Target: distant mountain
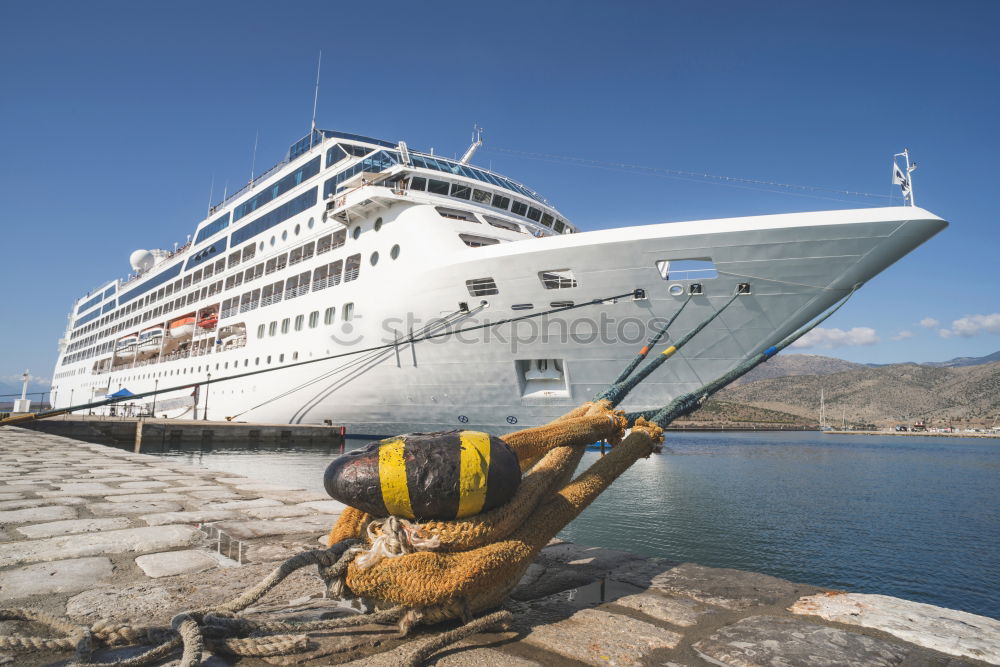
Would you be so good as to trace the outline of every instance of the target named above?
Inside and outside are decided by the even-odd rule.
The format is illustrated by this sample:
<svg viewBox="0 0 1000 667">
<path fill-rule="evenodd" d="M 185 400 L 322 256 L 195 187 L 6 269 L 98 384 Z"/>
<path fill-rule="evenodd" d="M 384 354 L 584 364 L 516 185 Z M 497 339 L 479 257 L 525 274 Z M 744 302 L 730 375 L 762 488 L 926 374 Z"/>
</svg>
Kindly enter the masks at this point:
<svg viewBox="0 0 1000 667">
<path fill-rule="evenodd" d="M 1000 361 L 1000 351 L 981 357 L 957 357 L 947 361 L 941 362 L 924 362 L 922 365 L 934 367 L 945 367 L 950 368 L 972 366 L 986 364 Z"/>
<path fill-rule="evenodd" d="M 895 364 L 876 368 L 862 367 L 838 373 L 774 377 L 728 387 L 717 395 L 717 400 L 816 418 L 819 412 L 820 392 L 824 394 L 828 421 L 833 425 L 858 422 L 882 424 L 909 423 L 917 419 L 928 419 L 940 423 L 950 422 L 992 425 L 1000 418 L 1000 362 L 967 366 L 943 367 L 913 364 Z"/>
<path fill-rule="evenodd" d="M 737 381 L 734 385 L 740 385 L 760 380 L 788 376 L 815 375 L 824 375 L 862 369 L 865 365 L 836 358 L 806 354 L 778 355 L 758 367 Z"/>
</svg>

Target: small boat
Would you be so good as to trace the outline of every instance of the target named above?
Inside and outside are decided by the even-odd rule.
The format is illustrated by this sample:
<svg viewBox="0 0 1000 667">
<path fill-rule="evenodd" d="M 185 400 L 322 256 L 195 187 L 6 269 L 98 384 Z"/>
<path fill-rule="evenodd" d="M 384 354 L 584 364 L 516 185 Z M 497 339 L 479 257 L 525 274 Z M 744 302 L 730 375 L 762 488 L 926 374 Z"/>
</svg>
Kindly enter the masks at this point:
<svg viewBox="0 0 1000 667">
<path fill-rule="evenodd" d="M 213 311 L 202 315 L 201 319 L 197 322 L 199 327 L 205 329 L 214 329 L 218 322 L 218 313 Z"/>
<path fill-rule="evenodd" d="M 139 334 L 137 349 L 137 354 L 139 358 L 148 358 L 158 353 L 162 342 L 164 332 L 163 327 L 158 325 L 158 326 L 148 328 Z"/>
<path fill-rule="evenodd" d="M 129 360 L 135 357 L 136 351 L 136 345 L 138 341 L 138 334 L 130 334 L 119 339 L 116 344 L 116 354 L 119 358 Z"/>
<path fill-rule="evenodd" d="M 194 315 L 189 315 L 177 319 L 169 324 L 169 333 L 172 338 L 183 338 L 190 337 L 194 331 L 195 319 Z"/>
</svg>

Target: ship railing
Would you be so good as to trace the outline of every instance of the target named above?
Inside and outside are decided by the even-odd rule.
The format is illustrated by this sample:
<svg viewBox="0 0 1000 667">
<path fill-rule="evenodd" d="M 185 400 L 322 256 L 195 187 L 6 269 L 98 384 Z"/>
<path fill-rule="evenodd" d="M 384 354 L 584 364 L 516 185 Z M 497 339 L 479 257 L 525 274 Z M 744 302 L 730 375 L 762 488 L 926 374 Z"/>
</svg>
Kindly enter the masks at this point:
<svg viewBox="0 0 1000 667">
<path fill-rule="evenodd" d="M 312 287 L 312 291 L 318 291 L 327 287 L 330 286 L 330 277 L 324 277 L 318 279 L 314 281 Z"/>
<path fill-rule="evenodd" d="M 359 273 L 359 269 L 355 268 L 351 269 L 345 271 L 343 279 L 345 283 L 346 282 L 352 281 L 358 278 Z"/>
<path fill-rule="evenodd" d="M 264 297 L 261 300 L 261 307 L 265 307 L 273 304 L 282 301 L 282 293 L 279 292 L 270 296 Z"/>
<path fill-rule="evenodd" d="M 237 314 L 238 308 L 236 307 L 229 307 L 231 308 L 223 309 L 220 313 L 219 319 L 223 319 Z"/>
<path fill-rule="evenodd" d="M 308 293 L 310 286 L 308 283 L 289 289 L 285 289 L 285 299 L 289 299 L 297 297 L 302 295 Z"/>
<path fill-rule="evenodd" d="M 260 306 L 260 300 L 253 300 L 243 304 L 239 308 L 239 312 L 242 313 L 255 309 Z"/>
</svg>

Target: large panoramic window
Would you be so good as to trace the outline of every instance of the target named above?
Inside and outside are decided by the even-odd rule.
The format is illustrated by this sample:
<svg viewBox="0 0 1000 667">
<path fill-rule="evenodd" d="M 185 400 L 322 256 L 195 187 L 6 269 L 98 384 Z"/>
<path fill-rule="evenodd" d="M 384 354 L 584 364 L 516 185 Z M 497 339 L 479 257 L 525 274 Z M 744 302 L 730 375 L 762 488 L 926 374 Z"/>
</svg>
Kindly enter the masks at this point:
<svg viewBox="0 0 1000 667">
<path fill-rule="evenodd" d="M 226 212 L 225 214 L 201 228 L 198 232 L 195 239 L 196 244 L 206 239 L 229 225 L 230 219 L 230 213 Z"/>
<path fill-rule="evenodd" d="M 231 238 L 231 248 L 275 226 L 310 207 L 316 203 L 317 188 L 313 187 L 304 193 L 246 224 L 232 233 Z"/>
<path fill-rule="evenodd" d="M 317 156 L 292 173 L 287 175 L 236 207 L 233 211 L 233 223 L 300 184 L 319 173 L 320 167 L 320 157 Z"/>
</svg>

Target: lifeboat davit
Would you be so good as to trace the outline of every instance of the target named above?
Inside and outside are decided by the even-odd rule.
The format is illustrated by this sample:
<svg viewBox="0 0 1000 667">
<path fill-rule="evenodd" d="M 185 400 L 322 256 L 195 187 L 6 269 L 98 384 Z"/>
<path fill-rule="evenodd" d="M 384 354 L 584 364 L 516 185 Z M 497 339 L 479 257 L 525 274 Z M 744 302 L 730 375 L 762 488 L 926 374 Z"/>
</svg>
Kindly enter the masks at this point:
<svg viewBox="0 0 1000 667">
<path fill-rule="evenodd" d="M 131 334 L 118 340 L 116 344 L 116 355 L 122 359 L 129 360 L 135 357 L 136 351 L 136 345 L 138 341 L 138 334 Z"/>
<path fill-rule="evenodd" d="M 185 316 L 173 321 L 169 325 L 169 333 L 172 338 L 181 338 L 190 337 L 194 331 L 195 321 L 194 316 Z"/>
<path fill-rule="evenodd" d="M 205 329 L 214 329 L 218 322 L 218 314 L 215 312 L 211 312 L 202 316 L 202 317 L 198 322 L 198 327 Z"/>
</svg>

